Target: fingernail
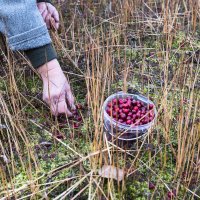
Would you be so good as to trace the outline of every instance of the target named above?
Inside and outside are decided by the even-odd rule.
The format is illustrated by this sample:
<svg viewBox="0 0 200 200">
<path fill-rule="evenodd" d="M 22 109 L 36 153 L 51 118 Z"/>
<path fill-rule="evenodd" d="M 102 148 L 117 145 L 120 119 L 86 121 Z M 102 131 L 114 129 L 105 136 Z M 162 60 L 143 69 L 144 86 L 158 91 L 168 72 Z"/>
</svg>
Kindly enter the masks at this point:
<svg viewBox="0 0 200 200">
<path fill-rule="evenodd" d="M 76 110 L 76 108 L 74 104 L 70 104 L 71 110 Z"/>
</svg>

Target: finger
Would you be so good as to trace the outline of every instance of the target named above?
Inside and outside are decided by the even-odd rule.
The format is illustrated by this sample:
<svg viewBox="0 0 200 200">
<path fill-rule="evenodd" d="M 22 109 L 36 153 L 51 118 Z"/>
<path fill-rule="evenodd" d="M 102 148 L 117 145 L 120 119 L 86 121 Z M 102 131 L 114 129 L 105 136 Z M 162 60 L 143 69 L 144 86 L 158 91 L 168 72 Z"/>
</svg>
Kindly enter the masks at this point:
<svg viewBox="0 0 200 200">
<path fill-rule="evenodd" d="M 50 29 L 50 25 L 51 15 L 48 13 L 46 16 L 45 21 L 48 29 Z"/>
<path fill-rule="evenodd" d="M 74 101 L 75 103 L 74 97 L 70 89 L 67 89 L 66 92 L 66 98 L 68 102 L 71 109 L 71 110 L 75 110 L 76 108 L 75 104 Z"/>
<path fill-rule="evenodd" d="M 63 113 L 67 115 L 68 117 L 72 116 L 72 114 L 69 110 L 65 101 L 64 99 L 63 101 L 59 101 L 57 104 L 57 113 L 59 114 L 63 114 Z"/>
<path fill-rule="evenodd" d="M 68 110 L 67 105 L 65 101 L 61 102 L 60 102 L 57 104 L 54 103 L 50 105 L 50 109 L 52 113 L 54 116 L 58 116 L 60 114 L 65 114 L 69 117 L 73 116 L 72 115 L 72 113 Z"/>
<path fill-rule="evenodd" d="M 41 14 L 45 22 L 45 19 L 48 13 L 49 12 L 45 9 Z"/>
<path fill-rule="evenodd" d="M 51 113 L 55 116 L 59 115 L 58 114 L 56 107 L 56 104 L 52 103 L 51 105 L 50 103 L 50 107 Z"/>
<path fill-rule="evenodd" d="M 59 14 L 55 7 L 50 4 L 47 4 L 48 11 L 51 15 L 53 19 L 54 17 L 54 19 L 56 23 L 55 28 L 58 29 L 59 27 Z"/>
<path fill-rule="evenodd" d="M 57 111 L 57 107 L 55 101 L 52 100 L 54 99 L 47 98 L 43 98 L 44 101 L 49 105 L 51 112 L 54 116 L 57 116 L 58 112 Z"/>
<path fill-rule="evenodd" d="M 60 28 L 59 27 L 59 14 L 56 9 L 52 14 L 52 16 L 54 19 L 56 23 L 56 29 Z"/>
<path fill-rule="evenodd" d="M 57 10 L 55 10 L 52 14 L 52 17 L 56 20 L 54 21 L 59 22 L 59 14 Z"/>
<path fill-rule="evenodd" d="M 55 26 L 58 31 L 59 27 L 59 23 L 57 23 L 59 22 L 55 23 Z"/>
</svg>

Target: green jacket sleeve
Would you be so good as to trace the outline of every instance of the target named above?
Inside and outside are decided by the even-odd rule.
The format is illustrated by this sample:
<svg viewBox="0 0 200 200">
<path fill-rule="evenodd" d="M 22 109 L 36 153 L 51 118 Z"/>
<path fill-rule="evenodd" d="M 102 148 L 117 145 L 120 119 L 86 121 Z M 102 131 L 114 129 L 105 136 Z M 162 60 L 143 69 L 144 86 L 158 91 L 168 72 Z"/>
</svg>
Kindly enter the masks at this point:
<svg viewBox="0 0 200 200">
<path fill-rule="evenodd" d="M 52 3 L 50 0 L 37 0 L 37 3 L 43 2 Z"/>
<path fill-rule="evenodd" d="M 26 50 L 40 47 L 51 43 L 51 39 L 49 34 L 45 23 L 38 9 L 36 4 L 36 0 L 0 0 L 0 32 L 4 34 L 7 38 L 8 44 L 11 49 L 15 51 L 18 50 Z"/>
<path fill-rule="evenodd" d="M 32 49 L 31 49 L 24 51 L 26 55 L 30 61 L 33 67 L 37 69 L 37 68 L 46 63 L 54 59 L 57 59 L 57 55 L 56 51 L 53 46 L 52 44 L 46 44 L 48 45 L 44 45 L 44 46 Z"/>
</svg>

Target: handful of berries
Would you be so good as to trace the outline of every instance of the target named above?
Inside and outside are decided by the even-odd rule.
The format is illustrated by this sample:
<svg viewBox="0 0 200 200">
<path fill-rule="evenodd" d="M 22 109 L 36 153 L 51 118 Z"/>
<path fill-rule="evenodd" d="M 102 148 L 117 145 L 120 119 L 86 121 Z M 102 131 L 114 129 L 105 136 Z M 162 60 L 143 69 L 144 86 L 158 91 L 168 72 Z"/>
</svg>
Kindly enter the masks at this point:
<svg viewBox="0 0 200 200">
<path fill-rule="evenodd" d="M 154 106 L 153 104 L 147 104 L 142 101 L 137 99 L 137 100 L 131 97 L 124 98 L 120 97 L 121 98 L 115 98 L 108 102 L 106 106 L 106 110 L 107 114 L 119 123 L 121 123 L 124 125 L 136 126 L 140 125 L 144 125 L 150 123 L 154 118 L 155 117 Z"/>
</svg>

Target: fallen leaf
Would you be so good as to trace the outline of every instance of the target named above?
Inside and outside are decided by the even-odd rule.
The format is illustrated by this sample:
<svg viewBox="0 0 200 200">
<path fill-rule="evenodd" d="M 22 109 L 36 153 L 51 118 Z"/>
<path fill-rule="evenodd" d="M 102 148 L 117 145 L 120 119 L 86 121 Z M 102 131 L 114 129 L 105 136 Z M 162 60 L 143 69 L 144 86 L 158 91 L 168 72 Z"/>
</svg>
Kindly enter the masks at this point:
<svg viewBox="0 0 200 200">
<path fill-rule="evenodd" d="M 43 141 L 45 142 L 41 142 L 40 145 L 43 146 L 47 147 L 47 148 L 51 146 L 52 144 L 53 143 L 49 142 Z"/>
<path fill-rule="evenodd" d="M 116 180 L 121 181 L 123 180 L 124 176 L 125 175 L 124 170 L 117 168 L 113 166 L 108 165 L 104 165 L 98 172 L 101 177 L 106 178 L 111 178 Z"/>
</svg>

